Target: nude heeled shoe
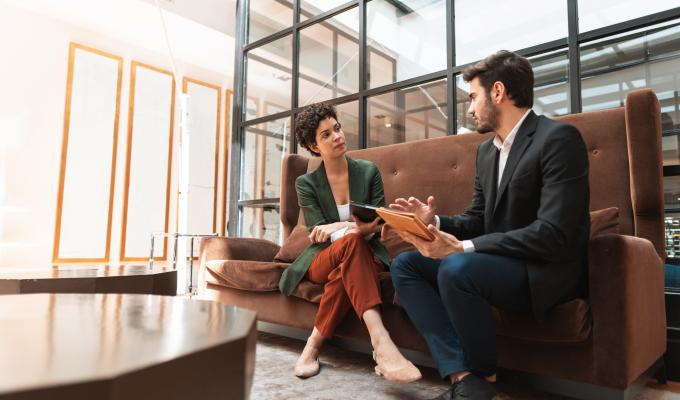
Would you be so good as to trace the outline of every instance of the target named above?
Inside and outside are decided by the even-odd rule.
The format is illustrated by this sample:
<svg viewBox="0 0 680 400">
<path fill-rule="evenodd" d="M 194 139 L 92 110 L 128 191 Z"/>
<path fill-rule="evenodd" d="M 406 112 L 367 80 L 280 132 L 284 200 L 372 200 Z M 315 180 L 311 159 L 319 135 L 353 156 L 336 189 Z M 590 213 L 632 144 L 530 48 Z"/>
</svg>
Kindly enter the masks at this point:
<svg viewBox="0 0 680 400">
<path fill-rule="evenodd" d="M 294 371 L 295 376 L 299 378 L 304 379 L 312 377 L 318 374 L 320 369 L 320 365 L 318 357 L 312 363 L 308 364 L 301 364 L 298 359 Z"/>
<path fill-rule="evenodd" d="M 393 370 L 388 370 L 381 366 L 377 359 L 375 351 L 373 351 L 373 358 L 377 365 L 376 365 L 374 370 L 377 375 L 382 376 L 391 383 L 396 384 L 404 384 L 413 382 L 422 378 L 420 371 L 408 360 L 406 366 Z"/>
</svg>

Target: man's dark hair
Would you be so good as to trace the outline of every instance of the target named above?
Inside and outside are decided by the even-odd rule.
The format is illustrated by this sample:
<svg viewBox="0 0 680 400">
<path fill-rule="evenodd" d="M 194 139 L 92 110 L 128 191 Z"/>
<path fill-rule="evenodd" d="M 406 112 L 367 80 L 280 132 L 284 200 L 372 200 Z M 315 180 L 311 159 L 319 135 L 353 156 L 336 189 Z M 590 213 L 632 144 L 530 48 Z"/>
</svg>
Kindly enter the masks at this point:
<svg viewBox="0 0 680 400">
<path fill-rule="evenodd" d="M 513 100 L 516 107 L 523 108 L 531 108 L 533 105 L 533 95 L 534 77 L 531 65 L 527 59 L 515 53 L 505 50 L 501 50 L 477 63 L 466 68 L 463 72 L 463 78 L 467 83 L 477 77 L 489 97 L 494 83 L 498 81 L 502 82 L 506 89 L 508 96 Z"/>
<path fill-rule="evenodd" d="M 336 110 L 334 106 L 324 103 L 318 103 L 308 107 L 298 114 L 295 120 L 295 132 L 298 145 L 303 147 L 316 156 L 320 155 L 312 150 L 309 146 L 316 143 L 316 131 L 321 121 L 331 117 L 337 121 Z"/>
</svg>

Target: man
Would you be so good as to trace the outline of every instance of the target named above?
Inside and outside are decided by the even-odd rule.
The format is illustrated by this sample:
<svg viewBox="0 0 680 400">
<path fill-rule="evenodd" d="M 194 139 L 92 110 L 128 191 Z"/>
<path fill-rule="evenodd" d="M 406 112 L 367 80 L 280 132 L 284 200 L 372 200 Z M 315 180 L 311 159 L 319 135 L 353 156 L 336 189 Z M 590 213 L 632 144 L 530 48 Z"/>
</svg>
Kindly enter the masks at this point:
<svg viewBox="0 0 680 400">
<path fill-rule="evenodd" d="M 480 133 L 495 132 L 494 136 L 480 145 L 477 151 L 476 173 L 472 203 L 463 214 L 452 216 L 437 216 L 435 199 L 431 196 L 424 203 L 414 197 L 397 199 L 391 208 L 417 213 L 435 236 L 435 241 L 426 241 L 408 233 L 400 233 L 405 240 L 413 244 L 418 251 L 400 254 L 391 265 L 392 278 L 401 301 L 409 316 L 426 341 L 442 376 L 451 380 L 451 389 L 436 399 L 489 399 L 501 397 L 494 387 L 496 368 L 496 338 L 492 307 L 540 319 L 555 305 L 581 295 L 584 291 L 589 229 L 589 212 L 588 160 L 585 146 L 578 129 L 533 113 L 533 70 L 525 58 L 508 51 L 499 51 L 465 70 L 462 77 L 470 84 L 470 112 Z"/>
</svg>

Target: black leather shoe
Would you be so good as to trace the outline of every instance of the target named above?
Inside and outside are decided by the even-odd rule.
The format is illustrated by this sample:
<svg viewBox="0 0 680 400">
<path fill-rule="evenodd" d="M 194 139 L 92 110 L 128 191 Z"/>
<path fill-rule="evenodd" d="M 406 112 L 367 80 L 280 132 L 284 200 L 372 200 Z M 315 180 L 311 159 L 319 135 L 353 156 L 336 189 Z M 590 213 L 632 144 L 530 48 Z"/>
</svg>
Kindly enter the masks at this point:
<svg viewBox="0 0 680 400">
<path fill-rule="evenodd" d="M 491 400 L 510 399 L 506 395 L 499 393 L 496 389 L 493 384 L 473 374 L 469 374 L 461 380 L 454 383 L 449 390 L 432 400 Z"/>
<path fill-rule="evenodd" d="M 454 390 L 458 382 L 452 384 L 450 388 L 447 391 L 436 397 L 429 400 L 453 400 L 455 395 L 454 394 Z"/>
</svg>

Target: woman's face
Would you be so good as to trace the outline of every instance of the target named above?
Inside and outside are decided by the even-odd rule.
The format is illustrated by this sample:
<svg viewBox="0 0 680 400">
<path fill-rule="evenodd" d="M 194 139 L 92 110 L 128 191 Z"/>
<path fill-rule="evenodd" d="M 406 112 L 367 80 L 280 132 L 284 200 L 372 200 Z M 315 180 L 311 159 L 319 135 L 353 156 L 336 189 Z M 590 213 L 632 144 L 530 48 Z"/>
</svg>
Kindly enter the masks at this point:
<svg viewBox="0 0 680 400">
<path fill-rule="evenodd" d="M 311 145 L 310 148 L 314 151 L 320 154 L 322 158 L 333 158 L 343 156 L 346 152 L 345 136 L 339 124 L 334 118 L 330 117 L 321 121 L 316 131 L 316 143 Z"/>
</svg>

